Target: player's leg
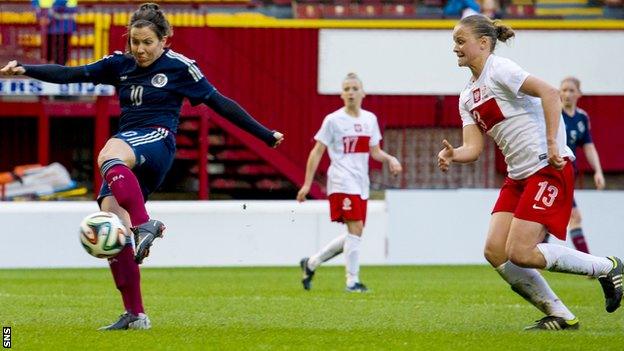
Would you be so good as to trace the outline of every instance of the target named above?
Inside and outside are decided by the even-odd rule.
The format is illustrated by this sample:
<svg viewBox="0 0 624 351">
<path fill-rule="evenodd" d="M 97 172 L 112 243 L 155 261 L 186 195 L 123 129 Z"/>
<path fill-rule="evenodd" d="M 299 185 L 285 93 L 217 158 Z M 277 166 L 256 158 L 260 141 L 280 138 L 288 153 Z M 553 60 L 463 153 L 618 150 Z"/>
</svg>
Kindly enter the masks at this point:
<svg viewBox="0 0 624 351">
<path fill-rule="evenodd" d="M 520 267 L 509 261 L 505 250 L 509 229 L 513 218 L 513 214 L 508 212 L 497 212 L 492 215 L 485 250 L 485 257 L 505 281 L 510 285 L 511 289 L 548 316 L 552 316 L 560 318 L 564 320 L 575 321 L 575 317 L 552 290 L 539 272 L 534 269 Z"/>
<path fill-rule="evenodd" d="M 149 218 L 145 206 L 146 197 L 159 186 L 171 166 L 175 152 L 175 142 L 171 133 L 164 128 L 145 128 L 121 133 L 110 139 L 100 153 L 98 160 L 102 174 L 120 206 L 126 210 L 130 216 L 136 244 L 135 259 L 139 264 L 149 255 L 149 250 L 154 240 L 162 236 L 165 227 L 162 222 Z"/>
<path fill-rule="evenodd" d="M 117 288 L 121 293 L 125 311 L 118 320 L 110 325 L 100 328 L 101 330 L 140 329 L 149 329 L 151 326 L 149 319 L 145 313 L 142 301 L 140 282 L 140 273 L 138 264 L 134 260 L 134 249 L 132 239 L 118 255 L 108 260 L 111 271 Z M 101 210 L 115 213 L 129 229 L 130 225 L 130 216 L 117 202 L 113 196 L 107 196 L 101 199 Z"/>
<path fill-rule="evenodd" d="M 568 230 L 573 244 L 576 249 L 582 252 L 589 253 L 588 246 L 583 232 L 582 225 L 582 221 L 581 214 L 575 202 L 574 202 L 568 226 Z"/>
<path fill-rule="evenodd" d="M 140 183 L 132 169 L 136 163 L 135 150 L 124 140 L 116 138 L 110 138 L 100 152 L 98 158 L 98 163 L 101 173 L 117 202 L 129 214 L 132 230 L 135 235 L 135 259 L 140 263 L 148 254 L 149 247 L 154 239 L 161 236 L 165 226 L 160 222 L 150 219 L 145 206 L 145 201 Z"/>
<path fill-rule="evenodd" d="M 530 268 L 548 269 L 552 271 L 575 274 L 596 276 L 606 275 L 613 267 L 613 261 L 608 258 L 595 256 L 578 251 L 561 245 L 542 243 L 543 237 L 546 231 L 543 224 L 518 218 L 514 218 L 511 225 L 507 248 L 508 255 L 511 261 L 520 266 Z"/>
<path fill-rule="evenodd" d="M 344 245 L 347 234 L 342 234 L 331 241 L 319 251 L 310 257 L 305 257 L 300 260 L 300 267 L 302 271 L 302 284 L 305 290 L 311 290 L 311 282 L 314 276 L 316 269 L 322 264 L 335 257 L 343 252 Z M 330 194 L 328 199 L 330 210 L 330 220 L 338 222 L 342 222 L 343 215 L 342 210 L 342 201 L 345 195 L 346 194 L 338 194 Z"/>
<path fill-rule="evenodd" d="M 600 257 L 587 254 L 561 245 L 542 243 L 545 227 L 540 223 L 514 218 L 511 227 L 507 247 L 507 251 L 511 262 L 521 267 L 545 269 L 550 271 L 599 277 L 605 296 L 605 304 L 608 312 L 613 312 L 619 307 L 622 297 L 622 262 L 616 257 Z"/>
<path fill-rule="evenodd" d="M 350 194 L 345 196 L 342 202 L 342 217 L 347 226 L 347 234 L 345 240 L 344 251 L 345 257 L 346 279 L 346 290 L 349 292 L 365 292 L 368 290 L 366 286 L 360 282 L 359 276 L 360 264 L 360 250 L 367 211 L 367 200 L 362 199 L 360 195 L 352 195 Z"/>
<path fill-rule="evenodd" d="M 487 261 L 495 268 L 507 262 L 507 256 L 505 250 L 506 241 L 513 214 L 509 212 L 494 212 L 491 217 L 484 251 L 484 255 Z"/>
<path fill-rule="evenodd" d="M 346 272 L 346 289 L 350 292 L 366 292 L 367 290 L 366 286 L 360 282 L 359 276 L 360 264 L 359 255 L 360 257 L 360 250 L 364 225 L 363 220 L 358 220 L 356 221 L 346 221 L 348 232 L 346 236 L 344 247 Z"/>
<path fill-rule="evenodd" d="M 572 166 L 568 164 L 561 172 L 549 166 L 528 178 L 512 222 L 508 239 L 507 250 L 508 257 L 513 263 L 522 267 L 545 269 L 557 272 L 568 273 L 598 277 L 605 276 L 600 280 L 605 296 L 606 311 L 612 312 L 619 307 L 622 297 L 622 265 L 620 259 L 613 257 L 598 257 L 575 250 L 562 245 L 542 243 L 544 236 L 547 231 L 561 240 L 566 240 L 566 229 L 572 209 L 573 189 L 573 175 Z"/>
<path fill-rule="evenodd" d="M 344 245 L 347 234 L 342 234 L 335 238 L 319 251 L 310 257 L 304 257 L 300 262 L 300 266 L 302 270 L 302 283 L 305 290 L 311 290 L 311 282 L 314 276 L 316 270 L 321 264 L 330 260 L 343 252 Z"/>
<path fill-rule="evenodd" d="M 318 252 L 308 259 L 305 267 L 313 272 L 319 266 L 323 263 L 335 257 L 343 252 L 344 245 L 347 234 L 341 234 L 330 242 Z M 334 222 L 344 222 L 343 204 L 344 198 L 348 195 L 339 193 L 333 193 L 335 194 L 330 194 L 328 199 L 330 210 L 330 219 Z"/>
<path fill-rule="evenodd" d="M 307 259 L 307 268 L 313 271 L 325 262 L 326 262 L 335 257 L 343 252 L 344 245 L 347 234 L 341 234 L 332 240 L 324 247 L 319 251 Z"/>
<path fill-rule="evenodd" d="M 148 221 L 149 217 L 144 204 L 144 200 L 139 182 L 132 170 L 136 162 L 135 154 L 132 148 L 123 140 L 116 138 L 110 138 L 98 156 L 98 164 L 101 173 L 117 202 L 129 215 L 131 223 L 131 227 L 135 227 Z"/>
</svg>

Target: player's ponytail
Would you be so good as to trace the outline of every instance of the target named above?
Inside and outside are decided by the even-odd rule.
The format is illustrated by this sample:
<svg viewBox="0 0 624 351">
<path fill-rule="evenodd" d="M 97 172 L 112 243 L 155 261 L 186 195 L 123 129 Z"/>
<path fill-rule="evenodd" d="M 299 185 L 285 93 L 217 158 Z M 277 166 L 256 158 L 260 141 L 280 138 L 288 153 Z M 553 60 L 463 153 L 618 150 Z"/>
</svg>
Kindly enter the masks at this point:
<svg viewBox="0 0 624 351">
<path fill-rule="evenodd" d="M 158 4 L 152 3 L 144 3 L 140 5 L 139 10 L 140 11 L 150 11 L 148 10 L 158 11 L 160 8 Z"/>
<path fill-rule="evenodd" d="M 496 31 L 496 38 L 502 42 L 506 42 L 509 39 L 515 36 L 515 33 L 511 27 L 504 24 L 499 20 L 494 20 L 493 23 L 492 23 Z"/>
<path fill-rule="evenodd" d="M 510 26 L 504 24 L 499 20 L 492 21 L 490 18 L 482 15 L 471 15 L 473 16 L 468 16 L 462 19 L 459 24 L 470 27 L 477 38 L 486 37 L 490 37 L 490 48 L 492 52 L 495 50 L 497 40 L 504 42 L 516 35 Z"/>
</svg>

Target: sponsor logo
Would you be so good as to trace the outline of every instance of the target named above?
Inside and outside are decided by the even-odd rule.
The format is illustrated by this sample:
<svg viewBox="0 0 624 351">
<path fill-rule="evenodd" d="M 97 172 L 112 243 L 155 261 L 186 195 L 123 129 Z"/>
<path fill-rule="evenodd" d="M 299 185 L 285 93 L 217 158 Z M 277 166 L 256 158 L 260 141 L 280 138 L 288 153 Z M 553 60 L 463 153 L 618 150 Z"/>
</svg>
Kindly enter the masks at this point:
<svg viewBox="0 0 624 351">
<path fill-rule="evenodd" d="M 155 87 L 160 88 L 164 87 L 168 82 L 168 79 L 166 75 L 161 73 L 154 75 L 151 80 L 151 84 Z"/>
<path fill-rule="evenodd" d="M 126 131 L 128 132 L 124 132 L 120 134 L 121 136 L 126 137 L 132 137 L 138 135 L 138 132 L 134 131 Z"/>
<path fill-rule="evenodd" d="M 112 187 L 112 184 L 117 181 L 125 178 L 122 174 L 114 176 L 110 182 L 108 183 L 109 187 Z"/>
<path fill-rule="evenodd" d="M 532 205 L 533 209 L 540 210 L 545 210 L 545 208 L 543 207 L 538 206 L 534 204 Z"/>
<path fill-rule="evenodd" d="M 544 154 L 540 154 L 538 157 L 540 161 L 547 159 L 547 154 L 543 153 Z"/>
<path fill-rule="evenodd" d="M 127 75 L 123 75 L 125 76 L 120 76 L 119 80 L 120 78 L 120 81 L 124 82 L 123 81 L 127 80 Z"/>
<path fill-rule="evenodd" d="M 113 86 L 107 85 L 95 85 L 91 83 L 81 83 L 59 84 L 50 83 L 39 81 L 32 79 L 0 79 L 0 96 L 6 95 L 9 96 L 35 96 L 58 95 L 83 96 L 96 96 L 100 95 L 107 96 L 115 95 L 115 90 Z"/>
</svg>

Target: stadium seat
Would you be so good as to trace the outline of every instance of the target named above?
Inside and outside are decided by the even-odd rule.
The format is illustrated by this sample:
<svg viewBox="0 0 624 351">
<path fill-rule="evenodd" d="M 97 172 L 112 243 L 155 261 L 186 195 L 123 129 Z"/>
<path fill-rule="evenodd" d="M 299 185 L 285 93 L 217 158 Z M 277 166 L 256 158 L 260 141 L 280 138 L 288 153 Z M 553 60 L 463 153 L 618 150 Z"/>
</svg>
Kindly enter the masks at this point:
<svg viewBox="0 0 624 351">
<path fill-rule="evenodd" d="M 294 10 L 294 16 L 297 18 L 310 18 L 308 19 L 321 18 L 322 16 L 322 7 L 323 5 L 318 2 L 305 1 L 305 2 L 293 2 Z"/>
</svg>

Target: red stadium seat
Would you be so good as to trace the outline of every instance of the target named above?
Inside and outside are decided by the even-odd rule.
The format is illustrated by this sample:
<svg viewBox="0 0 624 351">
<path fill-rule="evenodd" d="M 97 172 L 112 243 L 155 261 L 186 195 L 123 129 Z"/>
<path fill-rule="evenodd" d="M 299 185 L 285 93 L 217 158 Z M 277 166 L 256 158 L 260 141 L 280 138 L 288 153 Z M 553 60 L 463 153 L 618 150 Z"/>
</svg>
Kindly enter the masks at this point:
<svg viewBox="0 0 624 351">
<path fill-rule="evenodd" d="M 333 4 L 328 4 L 323 6 L 323 18 L 350 18 L 354 14 L 358 14 L 358 5 L 349 1 L 338 1 Z"/>
<path fill-rule="evenodd" d="M 297 2 L 293 3 L 293 13 L 296 18 L 322 18 L 322 7 L 323 5 L 317 2 L 312 2 L 306 1 L 308 2 Z"/>
<path fill-rule="evenodd" d="M 535 7 L 532 5 L 514 4 L 510 4 L 506 9 L 507 14 L 512 17 L 531 17 L 535 16 Z"/>
<path fill-rule="evenodd" d="M 385 4 L 383 7 L 383 17 L 413 17 L 416 13 L 416 6 L 412 3 L 394 3 L 392 4 Z"/>
</svg>

